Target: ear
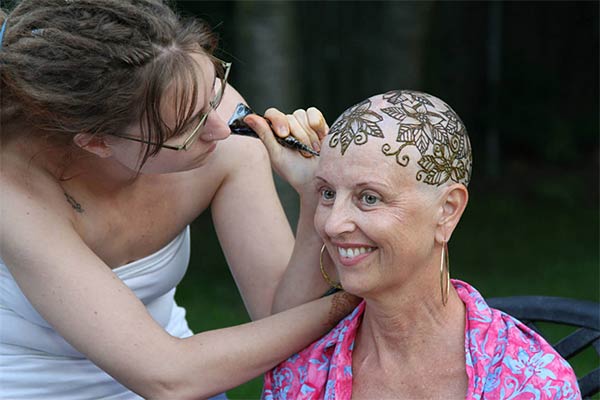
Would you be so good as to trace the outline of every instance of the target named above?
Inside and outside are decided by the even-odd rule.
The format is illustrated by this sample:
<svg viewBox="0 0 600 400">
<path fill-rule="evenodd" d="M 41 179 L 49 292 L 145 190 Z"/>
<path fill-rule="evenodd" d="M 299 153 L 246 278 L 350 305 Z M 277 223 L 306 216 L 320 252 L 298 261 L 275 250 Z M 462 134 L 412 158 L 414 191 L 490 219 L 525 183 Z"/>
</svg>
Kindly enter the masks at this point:
<svg viewBox="0 0 600 400">
<path fill-rule="evenodd" d="M 468 202 L 468 189 L 462 184 L 457 183 L 446 188 L 442 197 L 440 207 L 441 212 L 438 219 L 435 234 L 436 243 L 437 242 L 441 244 L 449 241 L 451 236 L 461 217 L 465 209 Z"/>
<path fill-rule="evenodd" d="M 74 136 L 73 141 L 75 145 L 86 151 L 87 151 L 101 158 L 109 158 L 112 154 L 112 149 L 109 144 L 105 141 L 103 136 L 86 133 L 79 133 Z"/>
</svg>

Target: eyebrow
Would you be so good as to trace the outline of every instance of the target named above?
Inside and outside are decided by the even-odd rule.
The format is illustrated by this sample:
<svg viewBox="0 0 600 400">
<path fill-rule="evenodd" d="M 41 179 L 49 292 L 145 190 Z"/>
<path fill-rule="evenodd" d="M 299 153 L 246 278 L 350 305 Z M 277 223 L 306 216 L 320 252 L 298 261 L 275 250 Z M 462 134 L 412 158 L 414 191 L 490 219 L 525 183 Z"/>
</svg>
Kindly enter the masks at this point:
<svg viewBox="0 0 600 400">
<path fill-rule="evenodd" d="M 386 191 L 391 189 L 391 185 L 388 184 L 384 182 L 375 182 L 371 181 L 369 182 L 358 182 L 355 186 L 360 188 L 365 187 L 375 187 L 376 189 Z"/>
<path fill-rule="evenodd" d="M 383 182 L 365 181 L 361 182 L 358 182 L 353 186 L 361 188 L 364 187 L 374 187 L 378 188 L 382 190 L 389 190 L 393 187 L 387 183 Z M 317 175 L 314 179 L 319 180 L 325 183 L 329 183 L 326 179 L 322 177 Z"/>
</svg>

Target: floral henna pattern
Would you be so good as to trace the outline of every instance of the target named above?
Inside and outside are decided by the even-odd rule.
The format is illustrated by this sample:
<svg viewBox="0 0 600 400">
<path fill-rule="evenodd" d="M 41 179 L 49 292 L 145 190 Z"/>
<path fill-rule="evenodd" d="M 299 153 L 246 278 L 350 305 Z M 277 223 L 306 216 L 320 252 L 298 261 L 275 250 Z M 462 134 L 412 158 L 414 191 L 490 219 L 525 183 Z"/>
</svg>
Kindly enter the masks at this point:
<svg viewBox="0 0 600 400">
<path fill-rule="evenodd" d="M 352 142 L 359 145 L 366 143 L 369 136 L 384 138 L 383 133 L 378 123 L 383 120 L 382 116 L 371 110 L 371 101 L 368 99 L 343 112 L 345 113 L 335 122 L 330 131 L 331 137 L 329 141 L 329 146 L 333 148 L 339 143 L 341 143 L 341 153 L 344 154 Z"/>
<path fill-rule="evenodd" d="M 396 141 L 399 145 L 394 151 L 389 143 L 382 145 L 382 152 L 388 156 L 395 156 L 397 163 L 402 166 L 407 166 L 410 160 L 408 155 L 401 155 L 403 149 L 408 146 L 413 146 L 417 148 L 422 157 L 416 163 L 422 168 L 417 172 L 416 179 L 425 183 L 438 186 L 450 180 L 467 186 L 470 180 L 472 160 L 470 145 L 466 130 L 463 123 L 450 107 L 440 101 L 438 105 L 428 98 L 428 94 L 411 91 L 392 91 L 383 95 L 384 99 L 393 106 L 380 109 L 383 113 L 398 121 L 398 131 Z M 440 106 L 447 109 L 440 111 Z"/>
<path fill-rule="evenodd" d="M 406 147 L 411 146 L 419 151 L 420 157 L 416 162 L 420 168 L 417 172 L 416 179 L 425 183 L 439 186 L 450 180 L 468 186 L 471 175 L 472 157 L 469 139 L 464 125 L 456 113 L 446 104 L 440 100 L 425 93 L 413 91 L 389 91 L 381 96 L 390 106 L 380 108 L 381 114 L 371 109 L 372 105 L 371 98 L 356 105 L 344 112 L 331 128 L 329 146 L 333 148 L 340 144 L 342 156 L 351 144 L 361 145 L 366 143 L 369 136 L 385 138 L 381 125 L 386 115 L 397 122 L 398 129 L 395 142 L 398 146 L 388 143 L 382 144 L 381 151 L 387 156 L 394 156 L 399 165 L 406 167 L 410 161 L 409 155 L 402 153 Z"/>
<path fill-rule="evenodd" d="M 417 163 L 422 169 L 417 172 L 417 180 L 434 185 L 440 185 L 450 179 L 454 182 L 468 184 L 468 178 L 465 183 L 467 176 L 465 163 L 456 156 L 457 153 L 452 151 L 452 145 L 448 146 L 443 144 L 434 145 L 434 155 L 424 155 Z"/>
</svg>

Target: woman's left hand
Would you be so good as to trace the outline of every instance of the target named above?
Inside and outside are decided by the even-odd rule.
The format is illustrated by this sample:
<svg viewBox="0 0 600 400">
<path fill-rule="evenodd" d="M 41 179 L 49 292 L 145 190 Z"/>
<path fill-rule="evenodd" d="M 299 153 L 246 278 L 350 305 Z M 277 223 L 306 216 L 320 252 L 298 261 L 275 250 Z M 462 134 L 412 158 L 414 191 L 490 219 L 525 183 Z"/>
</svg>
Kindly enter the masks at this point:
<svg viewBox="0 0 600 400">
<path fill-rule="evenodd" d="M 283 138 L 290 134 L 300 141 L 319 153 L 322 139 L 327 135 L 329 128 L 322 114 L 318 109 L 311 107 L 306 110 L 298 109 L 292 114 L 285 114 L 274 108 L 267 109 L 263 118 L 257 115 L 249 115 L 244 120 L 260 137 L 268 151 L 274 170 L 284 179 L 301 195 L 307 189 L 307 185 L 312 182 L 318 162 L 318 158 L 307 153 L 287 148 L 278 143 L 275 139 L 275 135 Z M 265 119 L 271 122 L 270 127 Z"/>
</svg>

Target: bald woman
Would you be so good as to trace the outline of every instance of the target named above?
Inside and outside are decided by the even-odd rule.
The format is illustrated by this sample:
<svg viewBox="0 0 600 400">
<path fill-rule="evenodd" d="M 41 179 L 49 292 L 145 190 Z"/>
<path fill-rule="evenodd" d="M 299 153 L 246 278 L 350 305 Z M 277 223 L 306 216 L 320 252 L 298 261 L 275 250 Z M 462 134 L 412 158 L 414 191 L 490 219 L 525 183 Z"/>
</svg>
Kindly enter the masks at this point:
<svg viewBox="0 0 600 400">
<path fill-rule="evenodd" d="M 329 333 L 266 374 L 263 399 L 499 399 L 581 399 L 573 369 L 544 339 L 513 317 L 489 307 L 476 289 L 464 282 L 450 278 L 447 244 L 467 205 L 472 162 L 470 141 L 462 121 L 446 103 L 428 94 L 414 91 L 391 91 L 365 100 L 345 111 L 336 121 L 324 141 L 315 178 L 315 188 L 319 198 L 314 221 L 316 230 L 324 243 L 321 255 L 321 272 L 330 285 L 361 297 L 365 300 Z"/>
</svg>

